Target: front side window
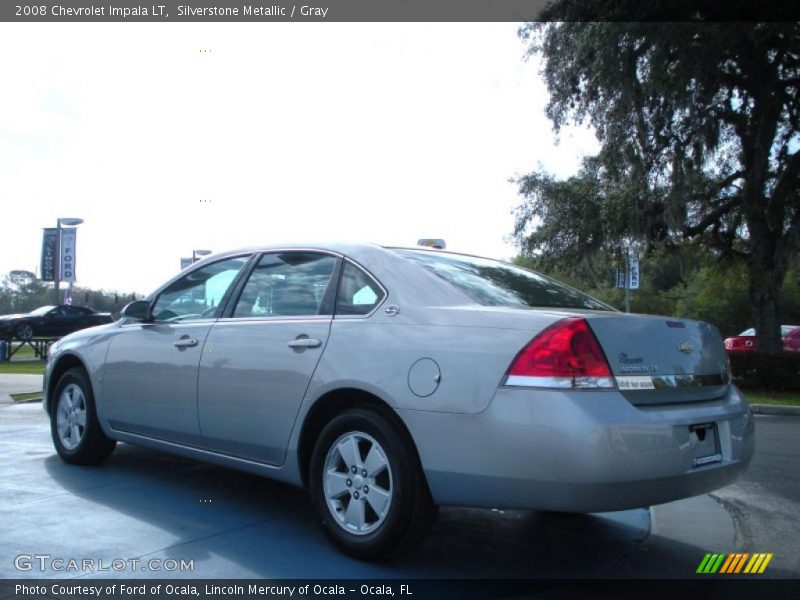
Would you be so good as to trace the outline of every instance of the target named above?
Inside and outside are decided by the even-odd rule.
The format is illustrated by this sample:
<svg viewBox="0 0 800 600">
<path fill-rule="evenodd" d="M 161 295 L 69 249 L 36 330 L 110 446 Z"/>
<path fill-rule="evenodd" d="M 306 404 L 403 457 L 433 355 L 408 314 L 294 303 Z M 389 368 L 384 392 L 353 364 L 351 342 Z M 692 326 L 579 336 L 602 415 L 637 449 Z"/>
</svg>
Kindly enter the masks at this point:
<svg viewBox="0 0 800 600">
<path fill-rule="evenodd" d="M 381 287 L 364 271 L 349 262 L 345 262 L 337 297 L 336 313 L 343 315 L 364 315 L 370 313 L 383 299 L 385 294 Z"/>
<path fill-rule="evenodd" d="M 251 274 L 237 302 L 232 317 L 239 318 L 300 316 L 309 316 L 321 314 L 325 292 L 330 283 L 337 259 L 329 255 L 311 252 L 281 252 L 283 253 L 266 254 L 261 258 Z"/>
<path fill-rule="evenodd" d="M 171 284 L 159 295 L 152 309 L 153 320 L 157 322 L 177 322 L 189 320 L 216 318 L 219 314 L 223 298 L 238 274 L 250 258 L 245 256 L 227 259 L 206 265 L 189 273 Z"/>
<path fill-rule="evenodd" d="M 600 310 L 614 310 L 612 307 L 580 291 L 537 273 L 506 263 L 489 259 L 448 253 L 402 249 L 394 249 L 397 254 L 420 265 L 463 292 L 475 302 L 487 306 L 530 307 L 549 307 Z"/>
</svg>

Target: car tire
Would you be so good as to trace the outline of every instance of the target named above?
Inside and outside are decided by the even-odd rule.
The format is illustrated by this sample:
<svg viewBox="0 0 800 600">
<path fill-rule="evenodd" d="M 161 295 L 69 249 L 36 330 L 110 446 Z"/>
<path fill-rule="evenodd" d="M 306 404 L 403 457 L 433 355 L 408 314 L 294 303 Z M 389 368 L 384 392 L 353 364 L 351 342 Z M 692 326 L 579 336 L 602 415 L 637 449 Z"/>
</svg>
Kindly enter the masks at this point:
<svg viewBox="0 0 800 600">
<path fill-rule="evenodd" d="M 33 336 L 33 327 L 29 324 L 22 324 L 17 327 L 15 332 L 15 336 L 17 340 L 25 342 L 31 340 Z"/>
<path fill-rule="evenodd" d="M 383 560 L 412 546 L 423 537 L 435 517 L 437 508 L 433 502 L 413 444 L 402 428 L 381 412 L 368 408 L 354 408 L 332 419 L 322 430 L 312 454 L 309 483 L 311 498 L 327 537 L 341 551 L 360 560 L 371 561 Z"/>
<path fill-rule="evenodd" d="M 105 436 L 97 417 L 92 388 L 85 372 L 79 368 L 72 368 L 64 373 L 56 385 L 50 410 L 51 432 L 55 448 L 60 457 L 67 463 L 81 465 L 96 465 L 107 459 L 115 449 L 116 441 Z"/>
</svg>

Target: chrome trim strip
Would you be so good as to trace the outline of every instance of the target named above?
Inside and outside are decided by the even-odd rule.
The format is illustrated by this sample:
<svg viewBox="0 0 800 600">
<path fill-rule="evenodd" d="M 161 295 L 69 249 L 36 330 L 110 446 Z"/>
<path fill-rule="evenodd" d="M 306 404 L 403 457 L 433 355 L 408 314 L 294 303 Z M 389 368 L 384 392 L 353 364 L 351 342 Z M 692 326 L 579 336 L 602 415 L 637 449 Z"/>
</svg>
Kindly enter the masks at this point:
<svg viewBox="0 0 800 600">
<path fill-rule="evenodd" d="M 614 383 L 612 378 L 608 377 L 550 377 L 520 376 L 508 375 L 503 385 L 513 387 L 527 387 L 557 389 L 609 389 L 614 388 Z"/>
<path fill-rule="evenodd" d="M 722 386 L 730 383 L 727 373 L 717 373 L 715 374 L 688 374 L 619 376 L 615 377 L 617 387 L 622 390 L 669 389 Z"/>
</svg>

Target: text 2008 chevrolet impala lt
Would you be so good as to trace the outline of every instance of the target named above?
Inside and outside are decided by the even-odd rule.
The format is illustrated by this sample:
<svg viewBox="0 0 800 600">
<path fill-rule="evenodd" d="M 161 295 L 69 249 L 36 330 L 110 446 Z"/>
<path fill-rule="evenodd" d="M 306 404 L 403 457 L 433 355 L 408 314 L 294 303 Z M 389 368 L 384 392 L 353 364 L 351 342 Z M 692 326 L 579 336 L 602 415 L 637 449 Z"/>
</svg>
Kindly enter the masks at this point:
<svg viewBox="0 0 800 600">
<path fill-rule="evenodd" d="M 704 493 L 730 483 L 746 468 L 754 449 L 754 423 L 748 404 L 731 381 L 726 353 L 715 327 L 685 319 L 623 314 L 581 292 L 533 272 L 498 261 L 430 249 L 381 247 L 364 243 L 267 247 L 224 253 L 195 263 L 144 300 L 127 305 L 119 322 L 73 333 L 51 347 L 44 383 L 55 448 L 67 463 L 97 464 L 109 456 L 117 441 L 143 445 L 307 486 L 325 532 L 338 548 L 362 559 L 379 559 L 420 539 L 440 505 L 588 512 L 630 509 Z"/>
</svg>

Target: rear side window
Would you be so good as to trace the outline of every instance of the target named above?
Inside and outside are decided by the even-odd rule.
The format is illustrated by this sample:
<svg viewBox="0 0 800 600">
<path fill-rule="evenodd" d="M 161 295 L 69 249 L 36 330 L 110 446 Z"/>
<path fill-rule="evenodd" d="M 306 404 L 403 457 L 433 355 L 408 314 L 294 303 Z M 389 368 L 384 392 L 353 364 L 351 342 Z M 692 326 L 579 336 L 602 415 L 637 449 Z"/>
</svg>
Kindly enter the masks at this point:
<svg viewBox="0 0 800 600">
<path fill-rule="evenodd" d="M 249 278 L 238 300 L 233 314 L 233 318 L 311 316 L 319 314 L 323 303 L 323 298 L 332 276 L 337 259 L 333 256 L 317 253 L 299 252 L 267 253 L 261 258 Z"/>
<path fill-rule="evenodd" d="M 342 315 L 363 315 L 368 314 L 383 300 L 385 293 L 377 282 L 364 271 L 349 262 L 345 262 L 343 268 L 337 299 L 336 313 Z"/>
<path fill-rule="evenodd" d="M 403 249 L 394 249 L 396 253 L 405 258 L 420 265 L 465 293 L 476 303 L 487 306 L 570 308 L 596 310 L 615 310 L 608 305 L 578 290 L 532 271 L 506 263 L 489 259 L 438 252 Z"/>
</svg>

